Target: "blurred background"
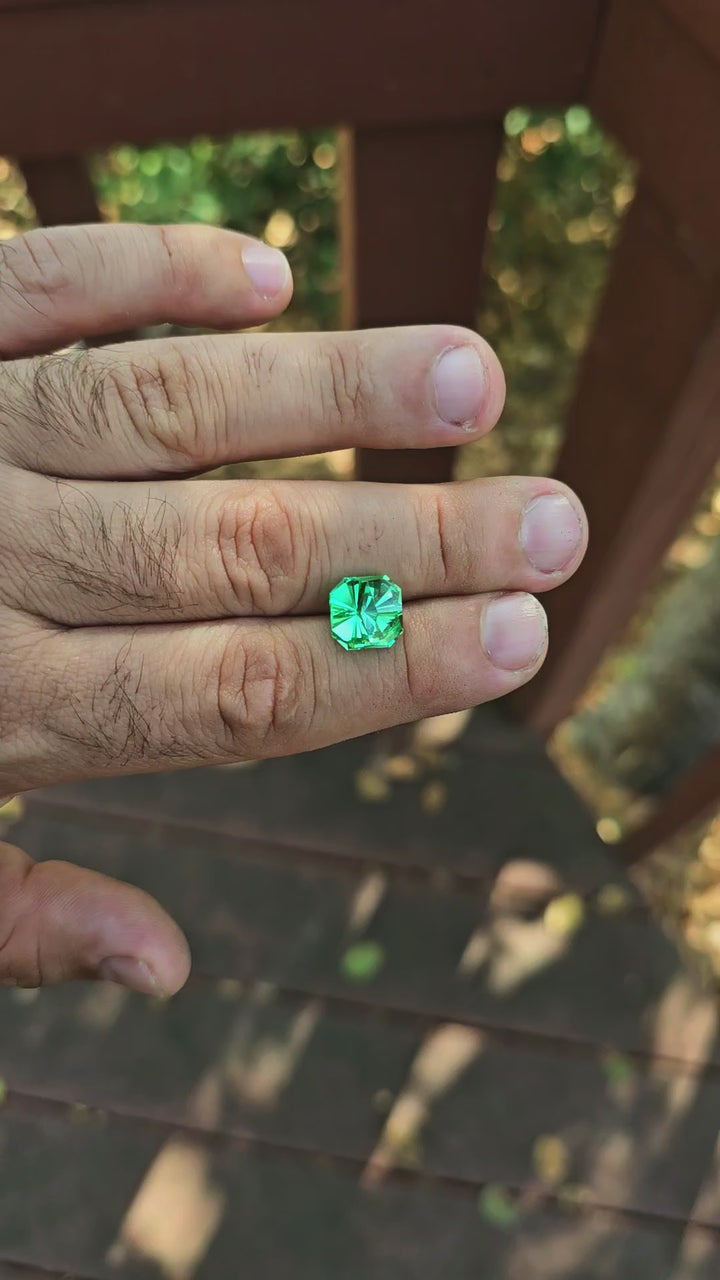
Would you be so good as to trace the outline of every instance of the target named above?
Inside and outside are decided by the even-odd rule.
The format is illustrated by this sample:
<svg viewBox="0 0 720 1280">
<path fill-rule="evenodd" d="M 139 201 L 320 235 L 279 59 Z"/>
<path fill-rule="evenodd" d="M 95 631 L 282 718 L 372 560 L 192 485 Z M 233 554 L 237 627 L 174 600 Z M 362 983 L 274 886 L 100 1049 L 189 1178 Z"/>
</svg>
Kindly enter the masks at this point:
<svg viewBox="0 0 720 1280">
<path fill-rule="evenodd" d="M 577 362 L 589 332 L 616 232 L 635 191 L 633 165 L 600 130 L 584 106 L 553 114 L 516 108 L 508 113 L 486 267 L 485 301 L 477 326 L 499 352 L 510 388 L 503 420 L 489 438 L 463 449 L 458 475 L 551 472 Z M 551 748 L 555 759 L 594 810 L 601 839 L 613 844 L 645 816 L 655 799 L 720 736 L 720 651 L 716 642 L 720 608 L 720 475 L 715 475 L 685 531 L 676 539 L 622 642 L 605 659 L 572 718 L 557 729 Z M 189 145 L 120 146 L 93 158 L 92 171 L 102 212 L 107 220 L 206 222 L 252 232 L 287 252 L 295 275 L 295 297 L 279 328 L 331 328 L 339 325 L 338 230 L 337 226 L 340 138 L 331 130 L 195 138 Z M 720 981 L 720 821 L 691 829 L 647 859 L 636 873 L 658 916 L 710 978 Z M 226 475 L 349 476 L 352 468 L 352 450 L 224 469 Z M 36 218 L 21 176 L 10 159 L 0 158 L 0 240 L 32 227 Z M 372 803 L 386 782 L 364 778 L 358 783 L 362 798 Z"/>
</svg>

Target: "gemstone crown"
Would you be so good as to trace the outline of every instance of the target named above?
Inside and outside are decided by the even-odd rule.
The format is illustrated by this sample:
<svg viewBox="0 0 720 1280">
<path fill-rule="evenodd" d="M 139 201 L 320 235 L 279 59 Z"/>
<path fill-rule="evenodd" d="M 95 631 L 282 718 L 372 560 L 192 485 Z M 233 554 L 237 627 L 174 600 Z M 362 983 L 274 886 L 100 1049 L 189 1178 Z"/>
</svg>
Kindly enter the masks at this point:
<svg viewBox="0 0 720 1280">
<path fill-rule="evenodd" d="M 331 632 L 337 643 L 347 650 L 390 648 L 403 632 L 402 597 L 401 588 L 386 575 L 354 575 L 342 578 L 329 594 Z"/>
</svg>

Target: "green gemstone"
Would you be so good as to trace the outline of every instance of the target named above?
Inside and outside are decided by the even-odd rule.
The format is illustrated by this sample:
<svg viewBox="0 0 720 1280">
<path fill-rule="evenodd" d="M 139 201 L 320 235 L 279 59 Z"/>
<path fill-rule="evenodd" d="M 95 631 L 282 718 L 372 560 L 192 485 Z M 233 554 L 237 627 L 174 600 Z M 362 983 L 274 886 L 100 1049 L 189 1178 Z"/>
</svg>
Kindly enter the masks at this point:
<svg viewBox="0 0 720 1280">
<path fill-rule="evenodd" d="M 403 631 L 401 589 L 387 575 L 346 576 L 331 590 L 329 598 L 331 631 L 335 640 L 346 650 L 374 649 L 391 647 Z"/>
</svg>

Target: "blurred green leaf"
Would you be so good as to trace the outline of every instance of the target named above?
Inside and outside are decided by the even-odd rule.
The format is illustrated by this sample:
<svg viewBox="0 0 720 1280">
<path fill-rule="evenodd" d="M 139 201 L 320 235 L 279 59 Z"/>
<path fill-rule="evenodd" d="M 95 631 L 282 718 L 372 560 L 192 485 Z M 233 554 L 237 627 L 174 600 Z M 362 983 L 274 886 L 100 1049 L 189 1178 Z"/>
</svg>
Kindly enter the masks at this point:
<svg viewBox="0 0 720 1280">
<path fill-rule="evenodd" d="M 354 944 L 348 949 L 343 957 L 341 969 L 344 976 L 355 982 L 367 982 L 377 975 L 385 960 L 385 950 L 378 942 L 368 940 Z"/>
<path fill-rule="evenodd" d="M 588 132 L 592 127 L 593 122 L 591 114 L 584 106 L 578 105 L 573 105 L 565 112 L 565 123 L 570 137 L 574 138 Z"/>
<path fill-rule="evenodd" d="M 608 1084 L 612 1086 L 621 1086 L 635 1077 L 636 1073 L 636 1068 L 631 1060 L 618 1052 L 610 1052 L 603 1058 L 603 1069 Z"/>
<path fill-rule="evenodd" d="M 518 1219 L 518 1209 L 512 1198 L 503 1186 L 488 1183 L 481 1191 L 478 1198 L 478 1208 L 481 1215 L 487 1222 L 502 1229 L 507 1229 L 515 1225 Z"/>
<path fill-rule="evenodd" d="M 507 137 L 514 137 L 520 134 L 526 127 L 530 120 L 531 114 L 529 110 L 522 108 L 513 108 L 506 114 L 504 125 Z"/>
</svg>

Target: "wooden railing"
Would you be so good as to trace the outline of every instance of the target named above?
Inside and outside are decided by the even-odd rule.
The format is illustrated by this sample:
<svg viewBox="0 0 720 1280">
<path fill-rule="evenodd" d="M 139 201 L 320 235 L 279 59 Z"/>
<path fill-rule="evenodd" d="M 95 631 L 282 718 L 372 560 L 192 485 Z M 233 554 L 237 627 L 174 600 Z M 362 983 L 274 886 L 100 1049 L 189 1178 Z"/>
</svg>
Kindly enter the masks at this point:
<svg viewBox="0 0 720 1280">
<path fill-rule="evenodd" d="M 46 223 L 88 220 L 98 215 L 82 155 L 110 144 L 273 127 L 336 123 L 344 126 L 343 246 L 346 284 L 344 318 L 352 326 L 448 321 L 473 325 L 479 301 L 483 237 L 491 204 L 503 115 L 510 106 L 585 103 L 639 162 L 639 187 L 615 252 L 606 293 L 583 361 L 557 472 L 579 492 L 588 510 L 593 538 L 584 568 L 548 600 L 553 642 L 544 672 L 514 699 L 518 712 L 546 734 L 569 712 L 602 654 L 621 634 L 664 551 L 695 504 L 720 450 L 720 7 L 711 0 L 367 0 L 360 7 L 331 0 L 0 0 L 0 152 L 18 157 L 40 218 Z M 635 855 L 720 798 L 720 766 L 715 759 L 701 762 L 626 850 Z M 452 450 L 387 454 L 360 452 L 359 473 L 377 479 L 434 480 L 452 474 Z"/>
</svg>

